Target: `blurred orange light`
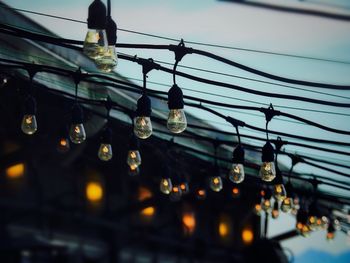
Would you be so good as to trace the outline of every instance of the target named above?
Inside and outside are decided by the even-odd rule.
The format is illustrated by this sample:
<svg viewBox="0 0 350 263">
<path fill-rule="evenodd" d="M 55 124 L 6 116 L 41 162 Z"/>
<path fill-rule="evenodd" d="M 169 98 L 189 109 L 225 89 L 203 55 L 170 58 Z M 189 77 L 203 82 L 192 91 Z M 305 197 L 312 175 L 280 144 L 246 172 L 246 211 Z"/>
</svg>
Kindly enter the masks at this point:
<svg viewBox="0 0 350 263">
<path fill-rule="evenodd" d="M 190 234 L 192 234 L 194 232 L 196 225 L 196 221 L 195 216 L 193 212 L 185 212 L 182 216 L 182 221 L 185 231 L 185 233 Z"/>
<path fill-rule="evenodd" d="M 152 207 L 147 207 L 142 210 L 141 211 L 141 215 L 145 217 L 153 217 L 155 213 L 155 208 L 151 206 Z"/>
<path fill-rule="evenodd" d="M 94 202 L 100 202 L 103 197 L 103 188 L 100 182 L 88 182 L 86 186 L 86 196 L 89 201 Z"/>
<path fill-rule="evenodd" d="M 139 187 L 138 195 L 138 199 L 139 201 L 143 201 L 147 199 L 150 199 L 153 195 L 152 193 L 148 188 L 144 187 Z"/>
<path fill-rule="evenodd" d="M 6 174 L 7 178 L 12 179 L 17 179 L 23 176 L 24 175 L 25 167 L 24 163 L 20 163 L 13 165 L 7 168 L 6 170 Z"/>
<path fill-rule="evenodd" d="M 219 233 L 222 238 L 228 237 L 227 236 L 229 233 L 229 228 L 226 222 L 220 222 L 219 225 Z"/>
<path fill-rule="evenodd" d="M 233 196 L 234 195 L 238 195 L 240 191 L 239 188 L 235 187 L 232 189 Z"/>
<path fill-rule="evenodd" d="M 248 245 L 252 243 L 254 238 L 254 234 L 252 230 L 249 228 L 245 228 L 244 230 L 243 228 L 242 235 L 242 240 L 244 244 Z"/>
</svg>

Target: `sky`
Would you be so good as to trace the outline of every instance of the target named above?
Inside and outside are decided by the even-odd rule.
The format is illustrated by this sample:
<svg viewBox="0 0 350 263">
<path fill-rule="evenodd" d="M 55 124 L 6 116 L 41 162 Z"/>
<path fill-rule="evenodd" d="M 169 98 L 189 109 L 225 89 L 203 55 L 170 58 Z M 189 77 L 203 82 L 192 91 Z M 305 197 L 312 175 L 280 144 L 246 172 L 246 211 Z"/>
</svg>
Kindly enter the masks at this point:
<svg viewBox="0 0 350 263">
<path fill-rule="evenodd" d="M 176 0 L 139 0 L 135 1 L 115 0 L 112 4 L 112 15 L 120 29 L 126 29 L 178 39 L 219 45 L 307 56 L 349 62 L 348 64 L 324 62 L 263 54 L 230 49 L 186 44 L 236 61 L 242 64 L 274 74 L 297 79 L 336 84 L 350 85 L 350 22 L 303 15 L 284 13 L 213 0 Z M 350 117 L 338 115 L 287 109 L 282 107 L 299 107 L 305 109 L 350 114 L 346 108 L 327 107 L 308 103 L 263 97 L 203 84 L 178 77 L 177 84 L 183 88 L 184 94 L 227 103 L 252 106 L 273 103 L 276 109 L 293 114 L 343 130 L 350 130 Z M 182 71 L 202 77 L 243 86 L 251 89 L 309 97 L 339 102 L 350 102 L 350 91 L 335 91 L 296 86 L 310 91 L 292 89 L 276 85 L 272 85 L 225 76 L 178 68 Z M 75 0 L 63 0 L 59 1 L 47 0 L 26 1 L 20 0 L 5 0 L 4 2 L 14 7 L 87 21 L 87 9 L 91 1 Z M 323 233 L 314 235 L 308 239 L 298 237 L 283 244 L 290 247 L 298 255 L 312 248 L 339 254 L 350 249 L 346 234 L 339 233 L 335 242 L 331 245 L 326 243 Z M 335 134 L 288 120 L 281 117 L 271 121 L 270 129 L 306 136 L 350 142 L 349 136 Z M 86 25 L 33 15 L 28 16 L 62 37 L 83 40 L 86 33 Z M 181 61 L 180 65 L 212 70 L 243 77 L 253 78 L 257 80 L 272 81 L 197 55 L 188 55 Z M 264 2 L 283 4 L 306 8 L 315 8 L 325 11 L 337 12 L 350 15 L 349 2 L 345 0 L 320 0 L 298 1 L 267 0 Z M 118 43 L 177 44 L 175 42 L 118 31 Z M 174 55 L 167 51 L 138 50 L 122 49 L 117 52 L 174 63 Z M 290 146 L 285 146 L 288 151 L 348 164 L 350 157 Z M 131 78 L 136 84 L 142 84 L 137 79 L 142 79 L 141 68 L 130 62 L 119 60 L 117 71 L 124 76 Z M 229 111 L 220 109 L 221 112 L 256 126 L 264 127 L 265 121 L 263 115 L 257 116 L 239 110 Z M 221 119 L 198 110 L 186 108 L 187 111 L 223 130 L 232 131 L 232 128 Z M 172 84 L 172 76 L 159 72 L 152 71 L 147 81 L 167 84 L 167 87 L 154 84 L 148 84 L 154 89 L 167 91 Z M 291 229 L 294 225 L 294 219 L 286 215 L 271 227 L 271 236 Z M 295 171 L 303 173 L 312 173 L 342 180 L 350 184 L 350 180 L 309 166 L 300 164 L 296 166 Z M 248 129 L 241 129 L 241 133 L 263 137 L 264 135 Z M 321 185 L 321 189 L 347 195 L 348 193 Z M 290 160 L 282 157 L 280 161 L 289 167 Z M 327 147 L 349 151 L 345 147 Z M 260 146 L 261 142 L 245 141 Z M 216 95 L 201 94 L 201 92 L 210 92 Z M 319 94 L 314 91 L 324 92 L 332 95 Z M 241 101 L 249 100 L 254 102 Z"/>
</svg>

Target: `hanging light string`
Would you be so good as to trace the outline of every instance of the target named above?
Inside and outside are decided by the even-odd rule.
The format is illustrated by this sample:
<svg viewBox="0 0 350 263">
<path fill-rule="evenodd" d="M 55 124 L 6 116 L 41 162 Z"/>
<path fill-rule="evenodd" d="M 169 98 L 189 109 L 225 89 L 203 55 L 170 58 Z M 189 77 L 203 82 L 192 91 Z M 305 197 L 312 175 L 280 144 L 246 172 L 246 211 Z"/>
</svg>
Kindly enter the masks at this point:
<svg viewBox="0 0 350 263">
<path fill-rule="evenodd" d="M 290 134 L 283 133 L 279 132 L 271 131 L 269 132 L 275 134 L 294 138 L 303 139 L 320 143 L 324 143 L 338 145 L 347 145 L 347 143 L 334 141 L 317 139 L 308 137 L 298 136 Z M 113 86 L 127 90 L 134 91 L 134 90 L 114 85 L 111 83 L 101 83 L 96 81 L 84 79 L 84 81 L 87 81 L 92 83 L 104 85 Z M 293 145 L 304 147 L 308 147 L 312 149 L 323 150 L 323 148 L 315 146 L 308 145 L 298 143 L 288 142 L 288 144 Z M 59 74 L 58 68 L 46 67 L 42 68 L 41 67 L 41 71 L 51 72 L 52 73 Z M 344 155 L 350 154 L 343 151 L 329 149 L 330 152 L 341 154 L 346 154 Z M 245 124 L 244 126 L 260 131 L 263 131 L 260 128 L 252 126 Z M 62 69 L 63 73 L 64 77 L 65 76 L 72 73 L 72 71 Z M 186 103 L 186 105 L 188 105 L 194 107 L 203 108 L 204 106 L 203 105 L 199 105 Z M 136 85 L 133 85 L 129 83 L 125 82 L 116 81 L 116 82 L 127 85 L 134 86 L 138 88 L 140 88 Z M 96 77 L 100 75 L 92 74 L 86 74 L 83 76 Z M 151 96 L 159 98 L 163 99 L 163 97 L 153 95 Z M 106 78 L 110 80 L 114 80 L 116 79 L 110 78 Z M 206 107 L 206 110 L 209 111 L 209 108 Z M 13 69 L 16 66 L 12 65 Z M 210 109 L 211 113 L 212 112 L 214 111 Z M 7 64 L 6 67 L 10 67 Z M 23 66 L 17 66 L 20 67 L 20 68 Z M 6 61 L 8 62 L 8 60 L 5 60 Z M 23 64 L 26 65 L 26 63 Z M 165 92 L 164 95 L 166 94 Z M 225 115 L 220 115 L 223 116 Z M 221 131 L 216 131 L 219 132 Z"/>
<path fill-rule="evenodd" d="M 257 75 L 268 78 L 287 83 L 313 87 L 332 89 L 346 90 L 350 89 L 350 85 L 341 85 L 329 84 L 305 81 L 293 79 L 286 78 L 271 74 L 258 70 L 252 68 L 227 59 L 208 52 L 191 48 L 187 48 L 188 52 L 191 53 L 204 56 L 221 62 L 251 73 Z M 62 44 L 66 47 L 70 46 L 66 44 L 81 45 L 83 42 L 74 40 L 53 37 L 47 36 L 41 34 L 37 34 L 2 24 L 0 24 L 1 29 L 0 31 L 6 33 L 19 36 L 20 37 L 29 37 L 34 36 L 42 41 L 48 41 L 53 44 L 61 45 Z M 132 48 L 155 49 L 162 49 L 173 50 L 175 45 L 159 45 L 137 44 L 117 44 L 116 46 L 120 48 Z M 282 96 L 279 94 L 268 93 L 256 91 L 255 92 L 257 95 L 278 96 L 282 98 L 297 99 L 301 99 L 301 97 L 288 95 Z M 246 91 L 250 90 L 238 86 L 232 85 L 228 85 L 228 86 L 242 91 Z M 210 81 L 211 84 L 220 86 L 225 86 L 224 83 Z M 317 103 L 317 100 L 305 98 L 303 100 L 314 103 Z M 121 59 L 129 59 L 124 56 L 120 56 Z M 77 47 L 73 47 L 73 48 L 77 49 Z M 179 72 L 176 74 L 180 74 Z M 339 106 L 342 104 L 338 104 Z"/>
</svg>

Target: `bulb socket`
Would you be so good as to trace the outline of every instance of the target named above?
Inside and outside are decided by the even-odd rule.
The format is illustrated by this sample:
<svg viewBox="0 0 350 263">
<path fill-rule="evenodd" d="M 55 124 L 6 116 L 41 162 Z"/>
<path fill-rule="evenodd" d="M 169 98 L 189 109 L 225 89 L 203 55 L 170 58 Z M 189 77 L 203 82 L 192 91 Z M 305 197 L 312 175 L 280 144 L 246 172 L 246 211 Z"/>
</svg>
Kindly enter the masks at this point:
<svg viewBox="0 0 350 263">
<path fill-rule="evenodd" d="M 113 133 L 111 128 L 107 127 L 106 127 L 102 133 L 101 139 L 101 143 L 104 144 L 112 144 Z"/>
<path fill-rule="evenodd" d="M 234 149 L 233 154 L 232 162 L 234 163 L 243 164 L 244 164 L 245 158 L 245 153 L 243 148 L 240 144 Z"/>
<path fill-rule="evenodd" d="M 129 146 L 129 150 L 133 150 L 134 151 L 139 150 L 139 141 L 137 137 L 133 134 L 130 139 Z"/>
<path fill-rule="evenodd" d="M 88 18 L 87 20 L 89 29 L 105 29 L 106 25 L 106 17 L 107 11 L 106 7 L 101 0 L 94 0 L 92 4 L 89 6 L 88 13 Z"/>
<path fill-rule="evenodd" d="M 175 109 L 182 109 L 184 108 L 183 93 L 181 89 L 175 84 L 170 89 L 168 92 L 168 107 L 170 110 Z"/>
<path fill-rule="evenodd" d="M 108 43 L 109 46 L 115 45 L 117 40 L 117 26 L 115 22 L 112 18 L 111 16 L 108 16 L 106 20 L 106 31 Z"/>
<path fill-rule="evenodd" d="M 151 107 L 151 101 L 149 97 L 145 94 L 144 94 L 138 99 L 137 103 L 137 107 L 136 112 L 137 116 L 139 116 L 150 117 L 151 115 L 152 110 Z"/>
<path fill-rule="evenodd" d="M 262 151 L 262 162 L 273 162 L 274 160 L 274 149 L 271 143 L 269 142 L 265 142 L 267 143 L 263 146 Z"/>
<path fill-rule="evenodd" d="M 26 98 L 25 105 L 25 114 L 30 115 L 36 115 L 37 109 L 37 104 L 35 98 L 33 96 L 29 96 Z"/>
<path fill-rule="evenodd" d="M 84 116 L 82 107 L 78 104 L 76 104 L 73 106 L 72 113 L 72 123 L 75 124 L 79 124 L 83 123 Z"/>
</svg>

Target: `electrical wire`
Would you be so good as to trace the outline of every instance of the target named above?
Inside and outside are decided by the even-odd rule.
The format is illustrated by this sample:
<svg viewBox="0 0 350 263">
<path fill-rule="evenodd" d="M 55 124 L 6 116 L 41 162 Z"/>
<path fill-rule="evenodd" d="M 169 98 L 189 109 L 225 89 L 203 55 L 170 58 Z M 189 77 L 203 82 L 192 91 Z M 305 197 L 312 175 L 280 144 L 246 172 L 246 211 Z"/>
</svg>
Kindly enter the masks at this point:
<svg viewBox="0 0 350 263">
<path fill-rule="evenodd" d="M 311 60 L 349 65 L 350 65 L 350 61 L 344 61 L 332 59 L 319 58 L 315 57 L 298 55 L 270 51 L 253 49 L 232 46 L 228 46 L 209 43 L 200 42 L 192 41 L 185 41 L 189 44 L 202 46 L 219 48 L 222 49 L 227 49 L 246 52 L 257 53 L 269 55 L 280 56 L 294 58 L 298 59 Z M 79 20 L 55 15 L 49 14 L 28 10 L 10 7 L 0 3 L 0 7 L 16 11 L 52 18 L 83 24 L 86 24 L 86 21 Z M 138 31 L 123 28 L 119 28 L 116 30 L 123 32 L 135 34 L 155 38 L 179 43 L 181 39 L 166 37 L 154 34 L 146 33 Z"/>
</svg>

